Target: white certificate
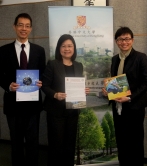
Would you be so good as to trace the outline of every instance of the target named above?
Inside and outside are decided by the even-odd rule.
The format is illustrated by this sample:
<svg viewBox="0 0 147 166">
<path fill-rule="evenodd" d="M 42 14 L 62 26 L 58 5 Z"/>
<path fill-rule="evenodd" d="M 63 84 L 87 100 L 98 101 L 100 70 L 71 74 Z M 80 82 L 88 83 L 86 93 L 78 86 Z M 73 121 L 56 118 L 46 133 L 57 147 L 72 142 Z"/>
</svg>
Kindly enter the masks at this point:
<svg viewBox="0 0 147 166">
<path fill-rule="evenodd" d="M 37 70 L 17 70 L 16 73 L 16 83 L 20 84 L 19 85 L 19 87 L 16 92 L 16 101 L 38 101 L 39 99 L 39 89 L 37 85 L 36 84 L 39 79 L 39 71 Z"/>
<path fill-rule="evenodd" d="M 85 108 L 86 106 L 86 102 L 85 85 L 85 78 L 83 77 L 65 77 L 65 92 L 67 96 L 66 97 L 66 108 L 69 109 L 74 109 Z"/>
</svg>

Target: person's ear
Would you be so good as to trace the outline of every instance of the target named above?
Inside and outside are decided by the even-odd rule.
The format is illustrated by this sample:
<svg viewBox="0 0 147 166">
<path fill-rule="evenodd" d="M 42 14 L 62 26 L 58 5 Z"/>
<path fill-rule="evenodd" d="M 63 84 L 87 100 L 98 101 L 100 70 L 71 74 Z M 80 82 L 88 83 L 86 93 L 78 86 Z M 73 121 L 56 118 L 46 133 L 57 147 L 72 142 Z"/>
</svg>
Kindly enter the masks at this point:
<svg viewBox="0 0 147 166">
<path fill-rule="evenodd" d="M 16 30 L 16 25 L 13 25 L 13 28 L 15 32 Z"/>
<path fill-rule="evenodd" d="M 134 42 L 134 38 L 132 38 L 132 44 Z"/>
</svg>

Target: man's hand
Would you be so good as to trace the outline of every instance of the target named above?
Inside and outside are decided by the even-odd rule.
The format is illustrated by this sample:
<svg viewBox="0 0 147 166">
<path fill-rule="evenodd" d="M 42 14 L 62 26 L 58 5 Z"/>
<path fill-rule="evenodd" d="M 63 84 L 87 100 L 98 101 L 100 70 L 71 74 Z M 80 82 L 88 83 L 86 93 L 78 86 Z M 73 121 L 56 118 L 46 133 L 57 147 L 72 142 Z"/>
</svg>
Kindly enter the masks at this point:
<svg viewBox="0 0 147 166">
<path fill-rule="evenodd" d="M 54 98 L 55 98 L 60 101 L 65 99 L 66 98 L 66 94 L 61 92 L 56 93 L 54 94 Z"/>
<path fill-rule="evenodd" d="M 9 87 L 10 91 L 15 91 L 19 88 L 19 84 L 18 84 L 14 82 L 12 82 Z"/>
<path fill-rule="evenodd" d="M 108 96 L 108 94 L 105 88 L 102 88 L 102 93 L 104 96 Z"/>
<path fill-rule="evenodd" d="M 36 85 L 40 88 L 42 87 L 42 81 L 37 81 Z"/>
<path fill-rule="evenodd" d="M 128 96 L 124 97 L 116 98 L 115 101 L 120 103 L 129 102 L 130 101 L 130 97 L 126 97 Z"/>
</svg>

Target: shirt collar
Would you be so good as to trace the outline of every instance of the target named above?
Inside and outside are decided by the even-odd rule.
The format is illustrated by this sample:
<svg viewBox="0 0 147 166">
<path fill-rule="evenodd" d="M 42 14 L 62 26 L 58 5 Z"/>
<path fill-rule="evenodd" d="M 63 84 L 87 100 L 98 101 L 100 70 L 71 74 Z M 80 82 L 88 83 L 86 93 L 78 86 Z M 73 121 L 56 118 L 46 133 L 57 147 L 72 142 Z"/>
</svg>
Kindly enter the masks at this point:
<svg viewBox="0 0 147 166">
<path fill-rule="evenodd" d="M 17 44 L 20 48 L 21 46 L 23 44 L 16 39 L 15 44 L 16 42 L 16 46 Z M 24 43 L 22 43 L 26 45 L 25 46 L 26 48 L 29 44 L 28 40 Z"/>
</svg>

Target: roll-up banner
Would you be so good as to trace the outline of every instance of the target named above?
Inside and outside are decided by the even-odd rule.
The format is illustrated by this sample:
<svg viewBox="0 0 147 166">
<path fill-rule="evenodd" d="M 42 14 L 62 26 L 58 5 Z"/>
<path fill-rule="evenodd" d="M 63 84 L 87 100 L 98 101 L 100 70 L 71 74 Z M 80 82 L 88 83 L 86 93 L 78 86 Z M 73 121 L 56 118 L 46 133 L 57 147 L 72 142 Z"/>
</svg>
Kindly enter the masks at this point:
<svg viewBox="0 0 147 166">
<path fill-rule="evenodd" d="M 75 163 L 77 165 L 84 165 L 95 164 L 102 165 L 99 163 L 105 163 L 108 165 L 113 165 L 118 162 L 117 159 L 117 153 L 114 130 L 114 127 L 112 115 L 111 106 L 108 106 L 108 99 L 102 95 L 103 79 L 110 76 L 111 59 L 113 55 L 113 8 L 109 6 L 59 6 L 53 7 L 48 7 L 49 31 L 49 39 L 50 59 L 55 59 L 55 50 L 57 42 L 60 36 L 64 34 L 69 34 L 73 36 L 76 42 L 77 54 L 76 61 L 82 62 L 84 69 L 84 76 L 86 80 L 86 87 L 90 87 L 90 93 L 87 97 L 87 108 L 82 109 L 79 119 L 77 142 L 76 146 Z M 110 157 L 109 161 L 107 159 Z"/>
</svg>

